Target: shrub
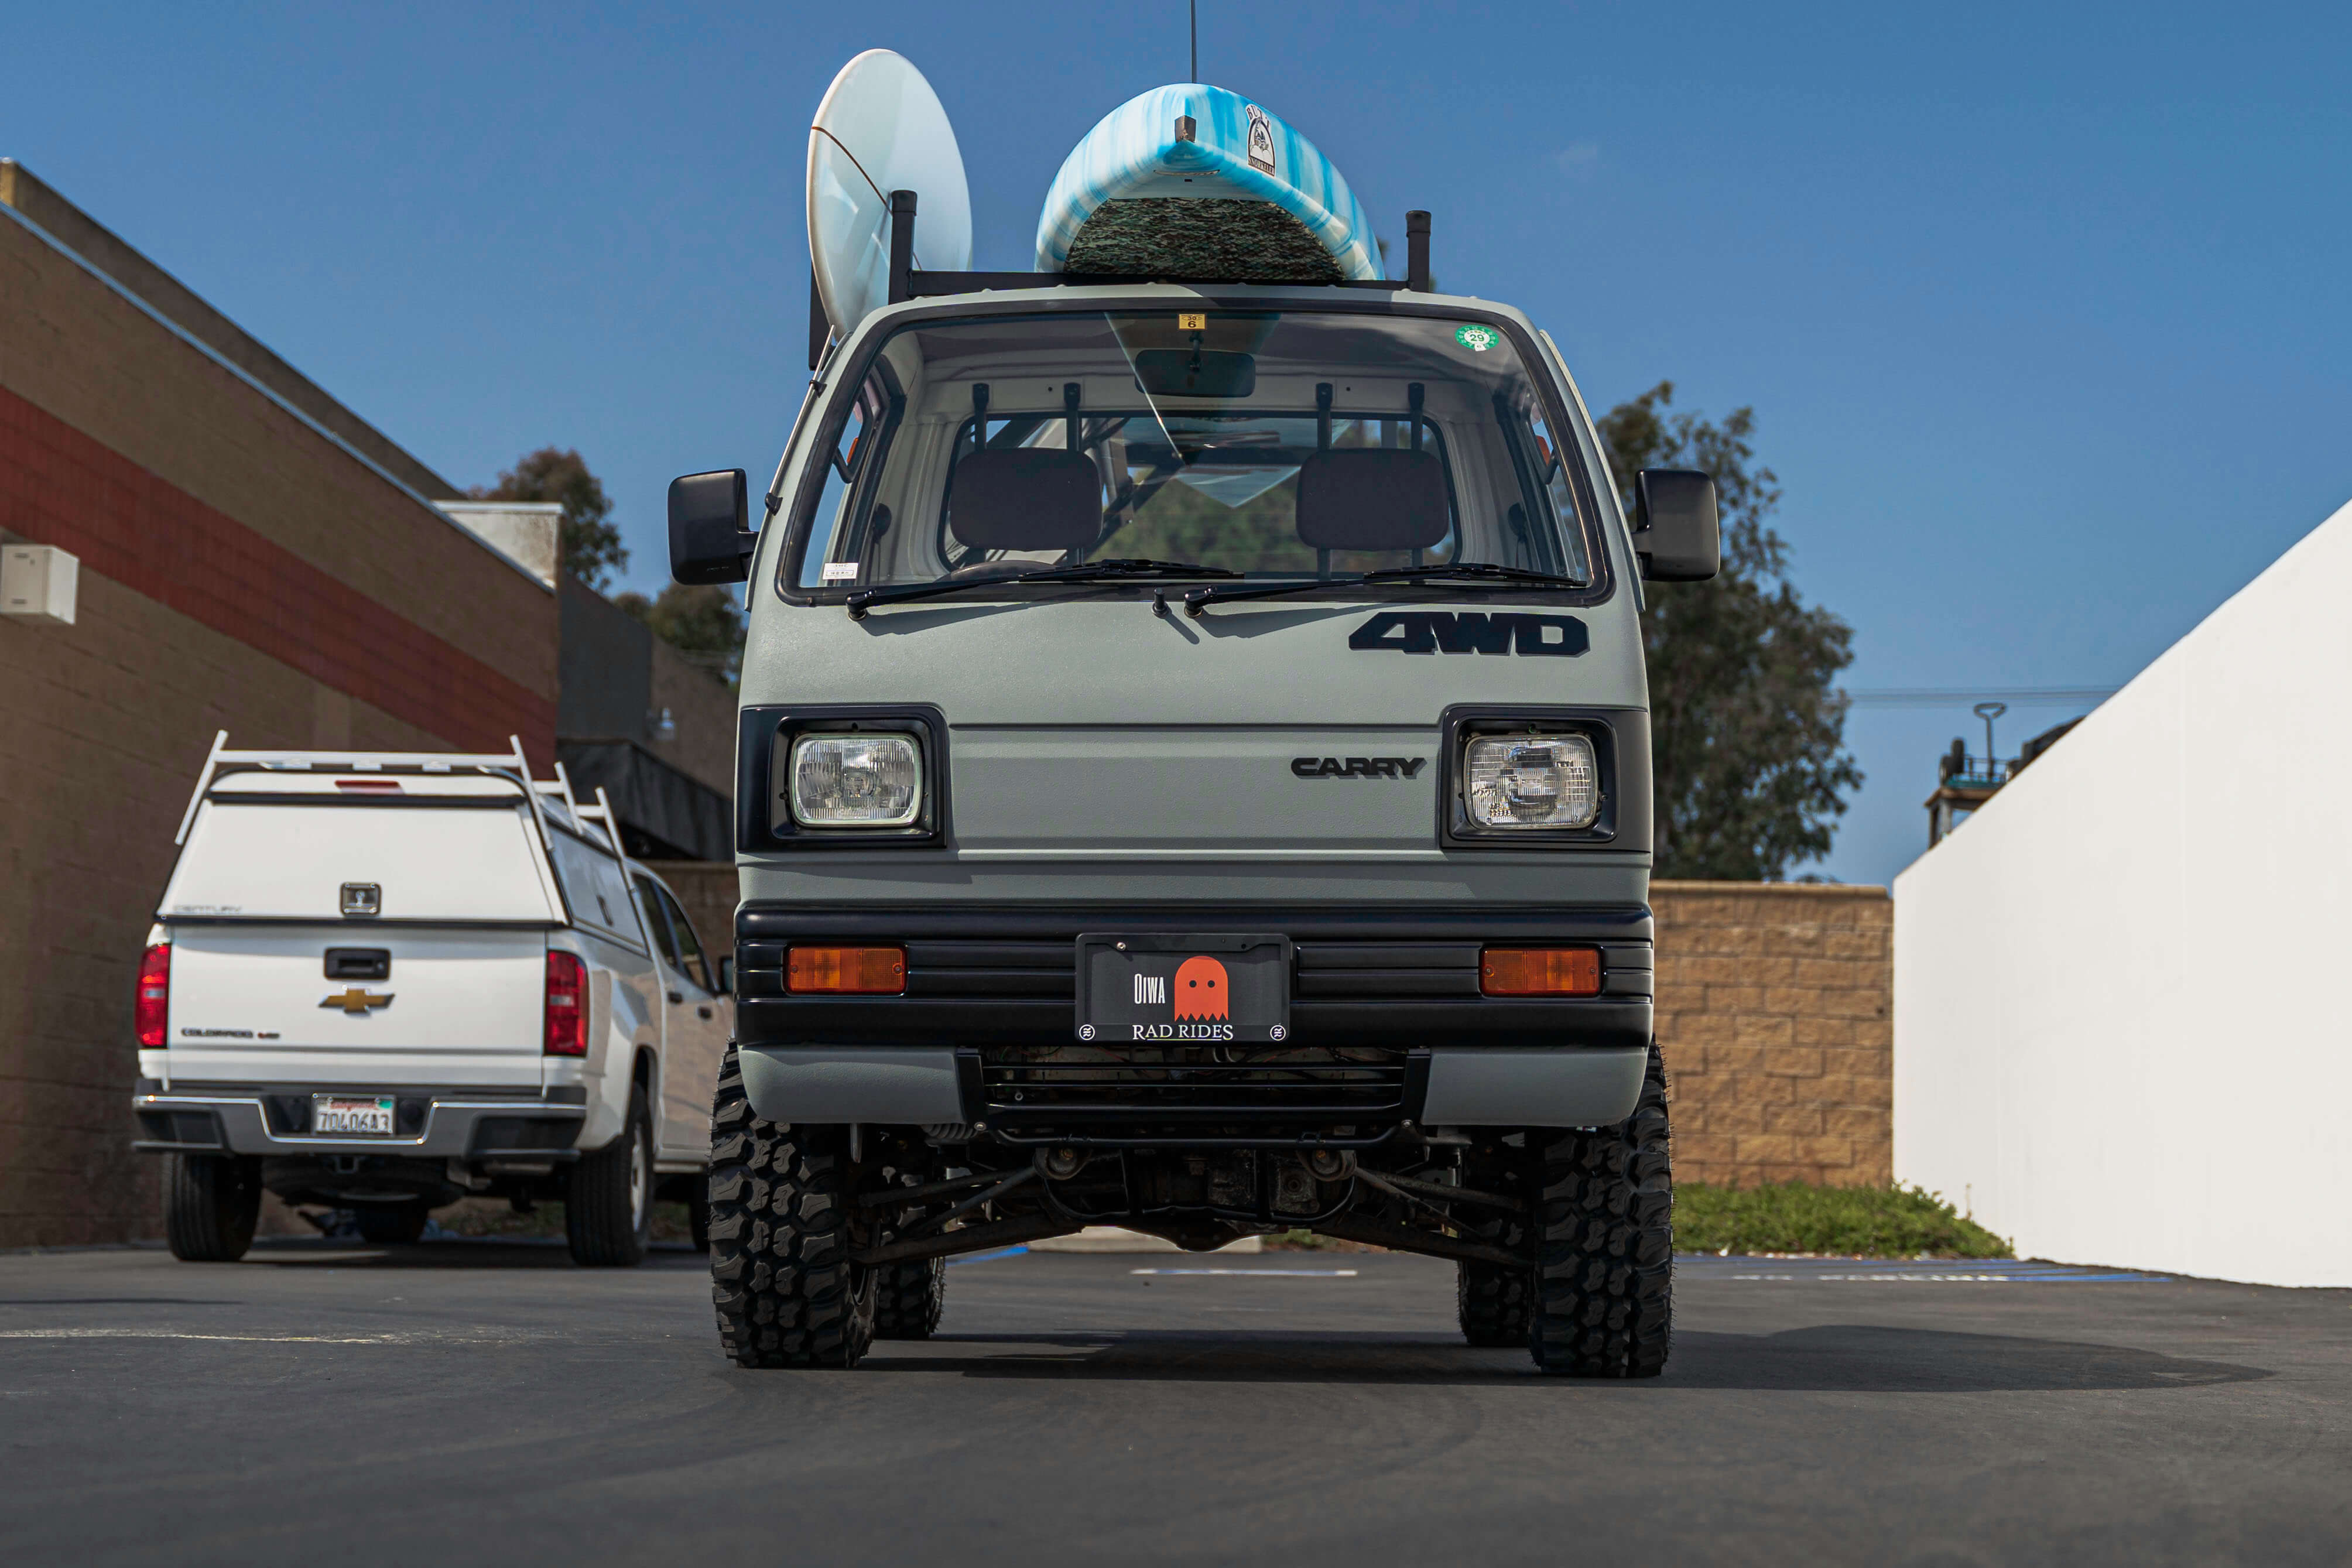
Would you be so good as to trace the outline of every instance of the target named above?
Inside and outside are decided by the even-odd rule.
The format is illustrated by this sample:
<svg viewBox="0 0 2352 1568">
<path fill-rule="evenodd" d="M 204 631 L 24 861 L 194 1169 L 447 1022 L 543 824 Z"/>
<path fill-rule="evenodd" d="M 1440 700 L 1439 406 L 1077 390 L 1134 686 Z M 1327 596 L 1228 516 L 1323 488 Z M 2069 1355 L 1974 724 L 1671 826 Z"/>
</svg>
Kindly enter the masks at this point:
<svg viewBox="0 0 2352 1568">
<path fill-rule="evenodd" d="M 1738 1189 L 1696 1183 L 1676 1184 L 1674 1216 L 1675 1239 L 1677 1250 L 1744 1253 L 1802 1253 L 1898 1258 L 2006 1258 L 2014 1255 L 2009 1244 L 1959 1214 L 1937 1195 L 1907 1186 L 1833 1188 L 1794 1183 Z"/>
</svg>

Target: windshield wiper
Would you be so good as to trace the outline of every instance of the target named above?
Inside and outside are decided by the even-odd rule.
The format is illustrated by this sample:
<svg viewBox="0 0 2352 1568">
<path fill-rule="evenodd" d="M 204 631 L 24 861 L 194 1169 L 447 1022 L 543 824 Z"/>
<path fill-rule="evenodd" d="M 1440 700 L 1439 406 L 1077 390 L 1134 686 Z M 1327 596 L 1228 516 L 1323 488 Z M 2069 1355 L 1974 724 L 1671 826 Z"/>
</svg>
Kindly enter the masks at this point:
<svg viewBox="0 0 2352 1568">
<path fill-rule="evenodd" d="M 1472 584 L 1496 589 L 1522 584 L 1560 588 L 1583 588 L 1590 585 L 1585 580 L 1527 569 L 1480 563 L 1455 563 L 1392 568 L 1328 578 L 1305 578 L 1262 587 L 1234 589 L 1220 587 L 1195 590 L 1183 596 L 1187 614 L 1197 618 L 1210 604 L 1270 597 L 1329 587 L 1352 587 L 1432 578 L 1468 579 Z"/>
<path fill-rule="evenodd" d="M 1076 583 L 1129 577 L 1184 577 L 1240 578 L 1241 573 L 1192 563 L 1140 558 L 1115 558 L 1063 566 L 1043 567 L 1005 575 L 983 576 L 855 592 L 845 600 L 851 619 L 862 619 L 872 606 L 939 596 L 981 588 L 1039 583 Z"/>
</svg>

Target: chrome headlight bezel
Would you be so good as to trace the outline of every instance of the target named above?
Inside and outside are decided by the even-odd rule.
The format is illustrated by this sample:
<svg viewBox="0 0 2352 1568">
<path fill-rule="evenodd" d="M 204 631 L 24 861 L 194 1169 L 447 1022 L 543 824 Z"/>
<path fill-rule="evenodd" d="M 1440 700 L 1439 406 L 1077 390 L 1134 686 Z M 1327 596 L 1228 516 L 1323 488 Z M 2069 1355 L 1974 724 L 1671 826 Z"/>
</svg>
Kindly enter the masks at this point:
<svg viewBox="0 0 2352 1568">
<path fill-rule="evenodd" d="M 1538 849 L 1618 845 L 1621 827 L 1620 749 L 1616 729 L 1622 723 L 1641 724 L 1642 715 L 1527 707 L 1480 706 L 1449 709 L 1442 723 L 1446 771 L 1441 803 L 1440 839 L 1441 847 L 1487 849 Z M 1512 740 L 1573 740 L 1590 748 L 1598 799 L 1591 820 L 1573 825 L 1498 824 L 1480 821 L 1471 806 L 1471 751 L 1478 742 Z"/>
</svg>

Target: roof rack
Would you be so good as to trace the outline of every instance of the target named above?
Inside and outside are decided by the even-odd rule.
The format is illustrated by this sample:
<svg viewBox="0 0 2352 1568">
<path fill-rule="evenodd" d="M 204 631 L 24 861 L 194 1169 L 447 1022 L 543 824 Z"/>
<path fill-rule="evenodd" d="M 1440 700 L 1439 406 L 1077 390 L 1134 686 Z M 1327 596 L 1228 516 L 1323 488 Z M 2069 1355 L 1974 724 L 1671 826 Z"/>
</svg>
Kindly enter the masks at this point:
<svg viewBox="0 0 2352 1568">
<path fill-rule="evenodd" d="M 1277 287 L 1329 288 L 1382 291 L 1433 292 L 1430 267 L 1431 213 L 1419 208 L 1407 212 L 1407 271 L 1404 279 L 1346 279 L 1325 283 L 1242 279 L 1161 279 L 1114 274 L 966 271 L 921 271 L 913 266 L 917 195 L 902 189 L 889 193 L 889 242 L 888 303 L 984 291 L 1068 287 L 1132 286 L 1159 282 L 1221 284 L 1270 283 Z M 809 367 L 816 371 L 834 334 L 812 273 Z"/>
<path fill-rule="evenodd" d="M 510 753 L 416 752 L 281 750 L 230 750 L 226 730 L 217 731 L 173 842 L 184 845 L 197 809 L 214 781 L 224 772 L 253 770 L 268 771 L 418 773 L 480 773 L 510 777 L 522 784 L 544 826 L 537 794 L 541 786 L 530 778 L 529 763 L 519 738 L 510 736 Z"/>
</svg>

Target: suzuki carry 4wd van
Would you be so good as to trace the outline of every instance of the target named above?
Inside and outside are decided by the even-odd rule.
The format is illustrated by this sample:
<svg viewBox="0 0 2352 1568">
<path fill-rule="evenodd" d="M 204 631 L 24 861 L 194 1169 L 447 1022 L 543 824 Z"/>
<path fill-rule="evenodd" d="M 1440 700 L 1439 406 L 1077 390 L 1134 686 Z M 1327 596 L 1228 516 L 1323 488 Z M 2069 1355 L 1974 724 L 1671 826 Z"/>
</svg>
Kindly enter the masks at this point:
<svg viewBox="0 0 2352 1568">
<path fill-rule="evenodd" d="M 1198 1248 L 1296 1229 L 1454 1260 L 1470 1342 L 1527 1344 L 1544 1372 L 1600 1378 L 1654 1376 L 1668 1355 L 1671 1255 L 1667 1104 L 1653 1030 L 1652 799 L 1639 582 L 1715 573 L 1716 499 L 1705 474 L 1643 473 L 1637 515 L 1622 517 L 1591 420 L 1554 345 L 1515 310 L 1401 286 L 1057 285 L 1051 277 L 921 277 L 825 355 L 752 532 L 740 470 L 688 476 L 670 489 L 673 571 L 681 582 L 749 581 L 739 750 L 737 1035 L 716 1082 L 709 1224 L 719 1338 L 744 1366 L 851 1365 L 878 1334 L 922 1334 L 938 1317 L 940 1258 L 1112 1224 Z"/>
</svg>

